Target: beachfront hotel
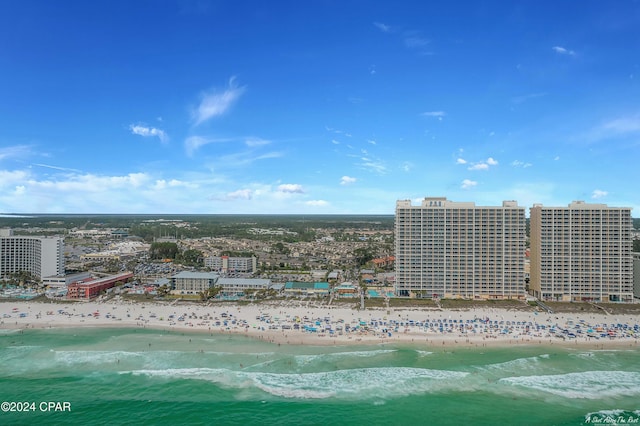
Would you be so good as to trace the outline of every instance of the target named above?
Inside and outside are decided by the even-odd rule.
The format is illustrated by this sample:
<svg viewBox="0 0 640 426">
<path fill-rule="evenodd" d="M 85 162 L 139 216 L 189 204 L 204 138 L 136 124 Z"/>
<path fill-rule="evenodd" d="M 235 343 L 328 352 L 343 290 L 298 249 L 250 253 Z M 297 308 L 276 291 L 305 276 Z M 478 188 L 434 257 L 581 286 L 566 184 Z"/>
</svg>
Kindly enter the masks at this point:
<svg viewBox="0 0 640 426">
<path fill-rule="evenodd" d="M 218 273 L 208 272 L 182 271 L 170 277 L 171 289 L 178 294 L 196 294 L 204 292 L 214 286 L 220 277 Z"/>
<path fill-rule="evenodd" d="M 567 207 L 545 207 L 536 203 L 530 210 L 531 278 L 530 285 L 533 295 L 542 300 L 574 301 L 629 302 L 633 300 L 633 269 L 631 232 L 632 228 L 631 208 L 609 207 L 605 204 L 589 204 L 582 201 L 574 201 Z"/>
<path fill-rule="evenodd" d="M 525 297 L 525 248 L 526 244 L 525 209 L 513 201 L 504 201 L 502 206 L 477 206 L 472 202 L 452 202 L 443 197 L 423 199 L 420 205 L 414 206 L 410 200 L 399 200 L 396 205 L 395 226 L 395 249 L 396 295 L 403 296 L 434 298 L 502 299 Z"/>
<path fill-rule="evenodd" d="M 65 271 L 64 246 L 62 237 L 20 236 L 14 235 L 12 229 L 0 229 L 0 277 L 4 278 L 8 277 L 12 274 L 25 271 L 31 273 L 35 278 L 39 279 L 50 276 L 64 275 Z"/>
</svg>

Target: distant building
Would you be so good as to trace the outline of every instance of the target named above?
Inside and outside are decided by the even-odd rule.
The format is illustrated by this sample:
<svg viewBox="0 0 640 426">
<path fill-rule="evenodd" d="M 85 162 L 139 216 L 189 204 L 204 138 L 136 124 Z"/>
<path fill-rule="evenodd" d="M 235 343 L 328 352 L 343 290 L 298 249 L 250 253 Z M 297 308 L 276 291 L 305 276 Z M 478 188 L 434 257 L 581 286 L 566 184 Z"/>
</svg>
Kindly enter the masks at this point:
<svg viewBox="0 0 640 426">
<path fill-rule="evenodd" d="M 612 302 L 617 301 L 629 302 L 633 300 L 633 268 L 631 231 L 632 227 L 631 208 L 608 207 L 604 204 L 589 204 L 582 201 L 574 201 L 567 207 L 545 207 L 537 203 L 531 209 L 530 258 L 531 264 L 530 285 L 533 295 L 543 300 Z"/>
<path fill-rule="evenodd" d="M 354 284 L 350 282 L 344 282 L 339 285 L 335 286 L 333 289 L 334 294 L 340 297 L 353 297 L 357 296 L 358 292 L 358 288 Z"/>
<path fill-rule="evenodd" d="M 67 299 L 91 299 L 100 295 L 100 293 L 113 287 L 119 282 L 127 282 L 133 278 L 133 273 L 129 272 L 119 274 L 110 276 L 103 278 L 87 280 L 70 284 L 67 288 Z"/>
<path fill-rule="evenodd" d="M 633 293 L 635 298 L 640 298 L 640 252 L 632 252 L 633 264 Z"/>
<path fill-rule="evenodd" d="M 19 236 L 14 235 L 12 230 L 8 229 L 0 229 L 0 277 L 5 278 L 12 274 L 23 271 L 29 272 L 38 279 L 48 276 L 63 275 L 65 271 L 64 247 L 63 238 L 59 237 Z"/>
<path fill-rule="evenodd" d="M 117 261 L 121 260 L 121 254 L 116 250 L 110 250 L 101 252 L 82 254 L 80 257 L 81 260 L 86 261 L 104 262 L 112 260 L 116 260 Z"/>
<path fill-rule="evenodd" d="M 170 277 L 172 290 L 179 294 L 198 294 L 207 290 L 215 285 L 220 276 L 218 274 L 210 272 L 197 272 L 183 271 Z"/>
<path fill-rule="evenodd" d="M 388 256 L 386 257 L 373 259 L 372 261 L 375 267 L 378 268 L 391 268 L 394 266 L 395 262 L 395 256 Z"/>
<path fill-rule="evenodd" d="M 80 259 L 84 261 L 95 261 L 104 262 L 114 260 L 119 261 L 124 259 L 133 257 L 142 253 L 148 252 L 150 245 L 148 244 L 136 241 L 122 241 L 110 245 L 110 249 L 104 251 L 92 253 L 84 254 L 80 256 Z"/>
<path fill-rule="evenodd" d="M 42 280 L 43 286 L 53 289 L 59 289 L 63 288 L 66 289 L 68 285 L 72 284 L 72 283 L 85 281 L 91 278 L 92 276 L 90 272 L 82 272 L 74 274 L 45 277 Z"/>
<path fill-rule="evenodd" d="M 321 279 L 325 279 L 327 276 L 329 272 L 328 270 L 311 270 L 310 273 L 311 278 L 316 280 Z"/>
<path fill-rule="evenodd" d="M 214 271 L 225 273 L 255 273 L 257 270 L 257 259 L 255 256 L 251 257 L 212 256 L 204 259 L 204 266 Z"/>
<path fill-rule="evenodd" d="M 111 236 L 114 238 L 127 238 L 129 235 L 128 231 L 123 229 L 116 229 L 111 232 Z"/>
<path fill-rule="evenodd" d="M 524 257 L 526 240 L 525 225 L 525 210 L 514 201 L 506 201 L 500 206 L 477 206 L 472 202 L 452 202 L 443 197 L 424 199 L 420 205 L 414 206 L 409 199 L 397 201 L 395 224 L 395 248 L 396 294 L 400 296 L 488 299 L 524 298 Z"/>
<path fill-rule="evenodd" d="M 263 290 L 268 290 L 271 286 L 271 280 L 269 279 L 234 278 L 224 278 L 220 277 L 217 281 L 215 285 L 222 288 L 221 292 L 222 296 L 231 297 L 241 297 L 246 295 L 247 290 L 254 290 L 258 291 Z"/>
<path fill-rule="evenodd" d="M 329 294 L 329 282 L 317 282 L 313 283 L 303 282 L 285 282 L 284 292 L 286 295 L 307 296 L 325 296 Z"/>
</svg>

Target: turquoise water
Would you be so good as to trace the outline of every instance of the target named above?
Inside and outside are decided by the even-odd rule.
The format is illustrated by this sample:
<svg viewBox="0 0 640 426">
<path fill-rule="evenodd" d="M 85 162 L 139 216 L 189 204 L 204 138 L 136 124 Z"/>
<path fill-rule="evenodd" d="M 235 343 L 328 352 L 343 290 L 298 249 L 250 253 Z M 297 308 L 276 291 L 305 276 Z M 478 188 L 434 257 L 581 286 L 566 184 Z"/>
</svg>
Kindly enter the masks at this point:
<svg viewBox="0 0 640 426">
<path fill-rule="evenodd" d="M 314 346 L 280 346 L 239 336 L 170 333 L 150 330 L 124 329 L 50 329 L 52 330 L 0 331 L 0 401 L 30 402 L 29 412 L 0 412 L 0 424 L 218 424 L 328 425 L 333 424 L 403 425 L 408 424 L 494 425 L 499 424 L 546 425 L 611 424 L 611 419 L 637 420 L 640 416 L 640 354 L 639 349 L 619 350 L 591 350 L 533 346 L 495 349 L 481 348 L 460 348 L 444 350 L 438 347 L 385 345 L 324 347 Z M 68 403 L 71 411 L 52 411 L 40 408 L 40 402 Z"/>
</svg>

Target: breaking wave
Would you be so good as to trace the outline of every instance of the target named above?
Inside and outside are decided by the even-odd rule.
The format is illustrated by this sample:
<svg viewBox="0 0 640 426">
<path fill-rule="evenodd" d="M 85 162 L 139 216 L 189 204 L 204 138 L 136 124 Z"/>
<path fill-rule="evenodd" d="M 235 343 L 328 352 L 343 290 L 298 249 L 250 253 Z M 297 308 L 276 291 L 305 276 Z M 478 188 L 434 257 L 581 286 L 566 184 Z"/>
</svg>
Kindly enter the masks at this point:
<svg viewBox="0 0 640 426">
<path fill-rule="evenodd" d="M 500 379 L 499 383 L 545 392 L 571 399 L 600 399 L 604 397 L 618 397 L 636 395 L 640 395 L 640 373 L 636 372 L 614 371 L 587 371 L 583 372 L 553 375 L 511 377 Z"/>
<path fill-rule="evenodd" d="M 366 368 L 301 374 L 249 372 L 224 369 L 196 368 L 157 370 L 140 370 L 128 372 L 128 374 L 175 379 L 192 379 L 209 381 L 230 389 L 240 389 L 255 388 L 274 396 L 298 399 L 323 399 L 335 397 L 350 399 L 390 398 L 432 392 L 450 388 L 452 384 L 468 375 L 464 372 L 400 367 L 384 367 L 382 368 Z"/>
</svg>

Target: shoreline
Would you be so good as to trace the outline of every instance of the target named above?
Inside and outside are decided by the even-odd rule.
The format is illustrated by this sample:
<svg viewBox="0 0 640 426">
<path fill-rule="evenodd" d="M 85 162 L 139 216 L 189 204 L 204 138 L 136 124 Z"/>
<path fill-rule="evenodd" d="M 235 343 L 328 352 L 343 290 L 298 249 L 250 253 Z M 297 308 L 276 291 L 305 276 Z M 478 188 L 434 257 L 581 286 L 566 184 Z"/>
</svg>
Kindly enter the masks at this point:
<svg viewBox="0 0 640 426">
<path fill-rule="evenodd" d="M 526 312 L 496 308 L 460 310 L 432 310 L 404 308 L 355 310 L 346 308 L 310 306 L 308 302 L 291 301 L 277 305 L 262 304 L 218 306 L 214 305 L 128 302 L 114 299 L 104 302 L 99 301 L 62 303 L 28 302 L 0 302 L 0 330 L 99 328 L 151 329 L 160 331 L 220 335 L 239 335 L 280 345 L 344 346 L 349 345 L 398 345 L 425 346 L 433 348 L 474 348 L 531 346 L 591 349 L 638 349 L 640 344 L 640 315 L 572 314 L 550 314 L 543 312 Z M 576 337 L 559 337 L 559 330 L 566 330 Z M 590 337 L 601 334 L 608 337 Z"/>
</svg>

